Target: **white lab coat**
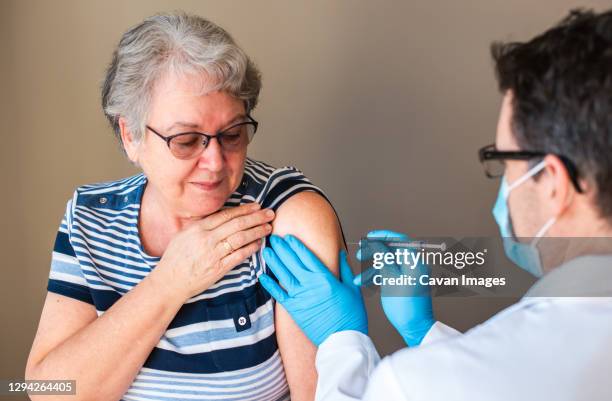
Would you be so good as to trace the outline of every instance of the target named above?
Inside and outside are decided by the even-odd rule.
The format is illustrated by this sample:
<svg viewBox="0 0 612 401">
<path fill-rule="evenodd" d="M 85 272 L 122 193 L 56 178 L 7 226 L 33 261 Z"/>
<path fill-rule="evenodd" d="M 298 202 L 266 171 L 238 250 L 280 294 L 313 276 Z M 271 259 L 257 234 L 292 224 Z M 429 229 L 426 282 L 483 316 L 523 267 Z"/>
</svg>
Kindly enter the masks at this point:
<svg viewBox="0 0 612 401">
<path fill-rule="evenodd" d="M 369 337 L 354 331 L 339 332 L 329 337 L 318 349 L 316 363 L 319 378 L 316 399 L 322 401 L 366 400 L 371 401 L 413 400 L 417 401 L 486 400 L 554 401 L 581 400 L 595 401 L 612 400 L 612 297 L 612 255 L 581 257 L 567 263 L 540 279 L 521 301 L 496 315 L 489 320 L 463 334 L 436 321 L 419 347 L 402 349 L 381 361 Z M 559 297 L 559 295 L 578 295 L 582 297 Z"/>
</svg>

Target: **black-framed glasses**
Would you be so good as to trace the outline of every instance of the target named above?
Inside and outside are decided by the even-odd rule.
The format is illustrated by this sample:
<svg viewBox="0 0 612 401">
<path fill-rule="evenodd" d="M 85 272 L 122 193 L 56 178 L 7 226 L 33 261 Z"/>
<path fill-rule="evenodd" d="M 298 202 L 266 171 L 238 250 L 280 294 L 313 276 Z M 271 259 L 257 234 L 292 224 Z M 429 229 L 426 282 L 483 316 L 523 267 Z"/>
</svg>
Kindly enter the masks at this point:
<svg viewBox="0 0 612 401">
<path fill-rule="evenodd" d="M 252 140 L 258 128 L 258 122 L 253 119 L 250 115 L 247 115 L 248 121 L 244 121 L 233 125 L 228 128 L 218 132 L 214 135 L 198 132 L 187 132 L 165 136 L 146 124 L 146 128 L 165 141 L 170 151 L 176 158 L 185 160 L 200 156 L 207 147 L 213 138 L 217 140 L 223 150 L 231 152 L 244 150 Z"/>
<path fill-rule="evenodd" d="M 551 152 L 521 150 L 513 151 L 503 151 L 497 150 L 494 144 L 483 146 L 479 151 L 479 159 L 484 168 L 485 174 L 488 178 L 498 178 L 504 176 L 506 164 L 504 160 L 524 160 L 526 161 L 539 158 L 543 158 Z M 582 193 L 583 191 L 578 182 L 578 171 L 574 163 L 565 156 L 554 154 L 561 160 L 568 172 L 571 181 L 577 192 Z"/>
</svg>

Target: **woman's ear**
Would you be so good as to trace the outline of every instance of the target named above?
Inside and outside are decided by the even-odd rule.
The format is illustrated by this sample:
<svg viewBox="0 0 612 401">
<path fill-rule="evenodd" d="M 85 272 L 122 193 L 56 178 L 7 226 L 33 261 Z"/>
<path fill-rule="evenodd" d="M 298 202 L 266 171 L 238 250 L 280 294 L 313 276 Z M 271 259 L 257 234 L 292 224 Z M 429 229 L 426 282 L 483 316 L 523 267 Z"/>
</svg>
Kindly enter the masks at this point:
<svg viewBox="0 0 612 401">
<path fill-rule="evenodd" d="M 132 163 L 138 165 L 138 153 L 139 143 L 135 139 L 133 134 L 129 129 L 127 124 L 124 118 L 120 117 L 118 121 L 119 126 L 120 130 L 120 135 L 123 147 L 128 157 Z"/>
</svg>

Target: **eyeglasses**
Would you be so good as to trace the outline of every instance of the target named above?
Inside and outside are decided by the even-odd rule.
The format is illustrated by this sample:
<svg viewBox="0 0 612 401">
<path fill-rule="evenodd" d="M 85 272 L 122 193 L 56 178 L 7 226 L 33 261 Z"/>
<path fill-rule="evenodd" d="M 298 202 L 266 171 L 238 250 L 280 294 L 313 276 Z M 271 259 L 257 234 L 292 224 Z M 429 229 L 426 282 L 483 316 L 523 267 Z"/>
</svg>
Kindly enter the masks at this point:
<svg viewBox="0 0 612 401">
<path fill-rule="evenodd" d="M 251 116 L 247 115 L 248 121 L 238 123 L 214 135 L 198 132 L 188 132 L 165 136 L 161 134 L 146 124 L 146 128 L 165 141 L 170 151 L 176 158 L 184 160 L 194 158 L 200 156 L 210 143 L 214 137 L 224 151 L 232 152 L 244 150 L 252 140 L 257 130 L 258 124 Z"/>
<path fill-rule="evenodd" d="M 501 151 L 496 149 L 494 143 L 481 148 L 479 151 L 479 159 L 483 166 L 485 171 L 485 175 L 489 178 L 498 178 L 504 176 L 506 165 L 504 160 L 530 160 L 544 157 L 550 153 L 539 151 L 528 151 L 524 150 L 512 151 Z M 582 193 L 583 191 L 578 182 L 578 171 L 574 163 L 565 156 L 555 154 L 561 161 L 564 165 L 567 171 L 571 181 L 577 192 Z"/>
</svg>

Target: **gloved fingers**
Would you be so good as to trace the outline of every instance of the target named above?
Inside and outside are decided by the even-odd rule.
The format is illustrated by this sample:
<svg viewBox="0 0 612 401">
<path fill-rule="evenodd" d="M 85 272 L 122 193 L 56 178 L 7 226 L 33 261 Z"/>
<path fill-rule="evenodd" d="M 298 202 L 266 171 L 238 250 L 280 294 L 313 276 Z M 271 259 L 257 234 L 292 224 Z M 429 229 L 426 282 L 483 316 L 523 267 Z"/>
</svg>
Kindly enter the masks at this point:
<svg viewBox="0 0 612 401">
<path fill-rule="evenodd" d="M 281 304 L 284 304 L 289 297 L 287 293 L 269 276 L 264 273 L 259 276 L 259 281 L 261 284 L 275 300 Z"/>
<path fill-rule="evenodd" d="M 379 270 L 375 269 L 372 266 L 361 273 L 354 277 L 353 282 L 356 286 L 369 286 L 372 282 L 374 275 L 376 275 Z"/>
<path fill-rule="evenodd" d="M 426 264 L 418 262 L 411 265 L 399 265 L 395 264 L 391 265 L 386 265 L 391 269 L 390 273 L 397 276 L 398 275 L 405 274 L 416 277 L 429 273 L 429 268 Z M 397 241 L 398 242 L 407 242 L 412 240 L 407 235 L 386 230 L 378 230 L 368 233 L 368 236 L 372 235 L 373 238 L 386 236 L 385 237 L 384 241 L 389 242 Z M 418 248 L 408 248 L 409 251 L 418 252 Z M 402 249 L 405 247 L 398 246 L 392 249 Z"/>
<path fill-rule="evenodd" d="M 414 297 L 381 297 L 382 307 L 385 314 L 392 325 L 400 334 L 404 339 L 408 345 L 413 346 L 418 345 L 431 327 L 435 322 L 431 297 L 416 296 Z"/>
<path fill-rule="evenodd" d="M 265 247 L 262 252 L 263 257 L 267 265 L 277 278 L 279 282 L 287 291 L 290 295 L 298 289 L 300 285 L 298 281 L 288 269 L 278 256 L 274 250 L 270 248 Z"/>
<path fill-rule="evenodd" d="M 378 252 L 386 252 L 389 250 L 383 242 L 395 240 L 396 241 L 407 241 L 410 239 L 404 234 L 386 230 L 373 230 L 368 233 L 365 240 L 360 241 L 360 247 L 356 255 L 358 260 L 362 261 L 371 258 L 373 253 Z"/>
<path fill-rule="evenodd" d="M 414 293 L 406 295 L 395 294 L 386 296 L 381 293 L 380 299 L 383 310 L 388 317 L 390 313 L 401 311 L 399 315 L 395 314 L 391 324 L 397 325 L 395 324 L 399 321 L 404 323 L 399 324 L 405 326 L 412 322 L 426 318 L 430 319 L 433 314 L 432 297 L 424 294 L 416 294 Z"/>
<path fill-rule="evenodd" d="M 358 289 L 353 281 L 355 278 L 350 265 L 348 262 L 347 255 L 345 251 L 341 250 L 339 255 L 340 263 L 340 276 L 342 283 L 348 286 L 357 290 L 358 292 Z"/>
<path fill-rule="evenodd" d="M 404 234 L 386 230 L 375 230 L 369 232 L 364 240 L 360 241 L 359 248 L 356 255 L 358 260 L 362 261 L 370 259 L 375 252 L 389 252 L 389 247 L 386 246 L 385 242 L 392 241 L 399 241 L 404 242 L 410 239 Z"/>
<path fill-rule="evenodd" d="M 395 250 L 386 246 L 383 242 L 366 240 L 367 242 L 362 241 L 356 256 L 362 263 L 362 268 L 367 268 L 362 274 L 361 280 L 362 284 L 368 284 L 372 279 L 374 275 L 383 273 L 387 276 L 397 276 L 401 274 L 404 266 L 395 264 L 395 256 L 393 259 L 393 263 L 387 263 L 387 261 L 383 255 L 389 253 L 394 253 Z M 374 268 L 374 262 L 383 263 L 383 267 L 376 269 Z M 364 262 L 372 260 L 372 263 L 366 263 Z M 377 260 L 377 257 L 382 258 Z"/>
<path fill-rule="evenodd" d="M 319 259 L 315 254 L 311 251 L 296 237 L 292 235 L 288 235 L 284 237 L 285 242 L 289 245 L 295 254 L 299 259 L 304 267 L 311 272 L 320 273 L 325 273 L 330 271 Z"/>
<path fill-rule="evenodd" d="M 372 230 L 367 235 L 367 239 L 375 240 L 378 239 L 387 242 L 395 240 L 399 242 L 410 241 L 410 237 L 405 234 L 392 231 L 388 230 Z M 428 266 L 424 264 L 420 263 L 413 269 L 420 274 L 424 274 L 428 272 Z M 387 252 L 389 249 L 387 246 Z"/>
<path fill-rule="evenodd" d="M 395 253 L 397 249 L 404 251 L 403 247 L 398 244 L 397 246 L 389 246 L 388 242 L 406 242 L 410 240 L 408 236 L 404 234 L 395 232 L 388 230 L 376 230 L 368 232 L 367 239 L 360 242 L 360 248 L 357 253 L 357 258 L 362 261 L 368 260 L 374 258 L 376 254 Z M 384 261 L 384 275 L 389 276 L 398 276 L 402 274 L 407 274 L 412 275 L 417 268 L 422 272 L 427 270 L 421 270 L 422 266 L 409 265 L 412 262 L 388 263 Z M 373 276 L 375 272 L 369 272 L 366 270 L 367 274 L 362 275 L 361 282 L 367 284 Z M 401 260 L 406 260 L 405 257 Z"/>
<path fill-rule="evenodd" d="M 354 283 L 360 286 L 368 286 L 372 284 L 372 281 L 375 275 L 383 275 L 386 277 L 396 277 L 401 275 L 404 267 L 395 263 L 387 263 L 383 260 L 378 260 L 378 262 L 384 262 L 382 268 L 374 268 L 373 262 L 369 264 L 363 263 L 364 261 L 368 261 L 376 258 L 376 254 L 385 254 L 390 252 L 394 252 L 394 250 L 386 246 L 383 242 L 366 240 L 368 242 L 361 242 L 360 249 L 357 253 L 357 258 L 362 261 L 362 268 L 368 267 L 362 273 L 355 278 Z"/>
<path fill-rule="evenodd" d="M 363 276 L 365 272 L 364 272 L 357 274 L 353 279 L 353 284 L 356 286 L 361 286 L 362 284 L 362 276 Z"/>
<path fill-rule="evenodd" d="M 378 252 L 385 253 L 391 250 L 380 240 L 367 239 L 359 241 L 359 249 L 357 250 L 356 257 L 359 261 L 366 261 L 372 259 L 373 255 Z"/>
<path fill-rule="evenodd" d="M 371 239 L 379 239 L 384 241 L 389 240 L 398 239 L 396 240 L 406 241 L 410 238 L 405 234 L 396 232 L 388 230 L 373 230 L 367 233 L 366 238 Z"/>
<path fill-rule="evenodd" d="M 270 238 L 270 243 L 276 254 L 285 267 L 299 282 L 304 283 L 307 278 L 308 273 L 310 272 L 304 265 L 304 264 L 298 255 L 294 251 L 287 241 L 276 235 L 272 235 Z"/>
</svg>

